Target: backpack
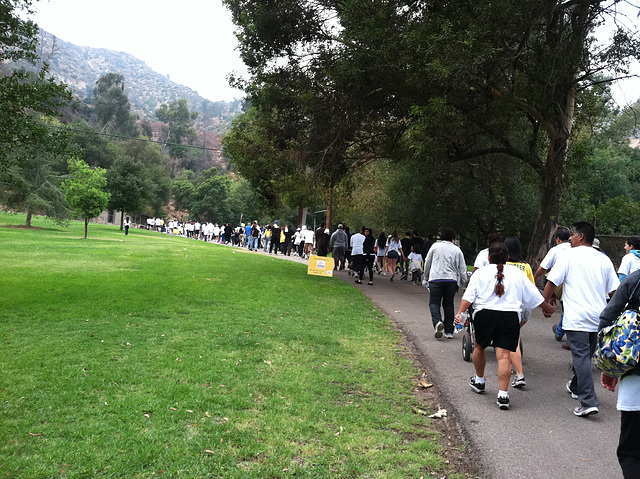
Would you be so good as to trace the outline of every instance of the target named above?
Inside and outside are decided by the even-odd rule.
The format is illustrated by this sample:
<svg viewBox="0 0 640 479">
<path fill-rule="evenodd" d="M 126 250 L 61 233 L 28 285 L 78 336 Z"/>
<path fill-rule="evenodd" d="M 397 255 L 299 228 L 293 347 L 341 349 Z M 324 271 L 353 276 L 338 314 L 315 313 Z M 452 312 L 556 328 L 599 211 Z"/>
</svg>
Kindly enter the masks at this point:
<svg viewBox="0 0 640 479">
<path fill-rule="evenodd" d="M 625 309 L 613 324 L 603 329 L 598 333 L 597 346 L 594 357 L 596 367 L 608 376 L 619 378 L 628 373 L 632 372 L 640 363 L 640 327 L 639 322 L 640 314 L 637 310 L 627 309 L 629 302 L 626 303 Z M 640 285 L 639 281 L 630 296 L 629 301 L 634 297 Z"/>
</svg>

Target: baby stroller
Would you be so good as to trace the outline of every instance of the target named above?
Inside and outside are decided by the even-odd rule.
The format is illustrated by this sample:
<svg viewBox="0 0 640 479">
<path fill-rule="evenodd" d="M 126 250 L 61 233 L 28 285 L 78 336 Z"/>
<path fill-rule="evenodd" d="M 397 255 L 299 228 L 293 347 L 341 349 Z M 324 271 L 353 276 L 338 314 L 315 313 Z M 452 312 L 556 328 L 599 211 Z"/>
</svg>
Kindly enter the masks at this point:
<svg viewBox="0 0 640 479">
<path fill-rule="evenodd" d="M 470 307 L 468 311 L 468 315 L 463 325 L 462 350 L 462 356 L 464 361 L 469 362 L 471 358 L 474 349 L 475 337 L 475 332 L 473 320 L 472 318 L 473 314 L 473 309 Z M 520 351 L 523 358 L 524 356 L 523 344 L 520 337 L 519 342 Z"/>
</svg>

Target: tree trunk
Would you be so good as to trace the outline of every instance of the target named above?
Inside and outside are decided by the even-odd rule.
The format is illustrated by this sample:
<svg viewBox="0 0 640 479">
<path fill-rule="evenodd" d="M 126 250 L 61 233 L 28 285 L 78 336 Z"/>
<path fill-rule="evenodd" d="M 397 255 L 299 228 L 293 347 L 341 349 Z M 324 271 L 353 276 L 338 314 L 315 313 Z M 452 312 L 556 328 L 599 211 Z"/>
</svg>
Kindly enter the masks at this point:
<svg viewBox="0 0 640 479">
<path fill-rule="evenodd" d="M 550 248 L 557 228 L 563 188 L 563 175 L 568 145 L 568 140 L 565 136 L 553 141 L 549 151 L 541 193 L 541 199 L 531 240 L 528 250 L 528 261 L 535 273 L 540 263 Z"/>
<path fill-rule="evenodd" d="M 121 231 L 123 231 L 124 217 L 124 210 L 122 210 L 121 213 L 120 230 Z"/>
<path fill-rule="evenodd" d="M 88 233 L 88 225 L 89 219 L 87 218 L 85 218 L 85 233 L 84 237 L 86 240 Z"/>
<path fill-rule="evenodd" d="M 327 210 L 326 221 L 327 229 L 328 227 L 331 231 L 332 210 L 333 188 L 332 186 L 329 186 L 329 193 Z"/>
<path fill-rule="evenodd" d="M 28 209 L 27 213 L 25 225 L 27 227 L 31 227 L 32 212 L 29 210 Z"/>
</svg>

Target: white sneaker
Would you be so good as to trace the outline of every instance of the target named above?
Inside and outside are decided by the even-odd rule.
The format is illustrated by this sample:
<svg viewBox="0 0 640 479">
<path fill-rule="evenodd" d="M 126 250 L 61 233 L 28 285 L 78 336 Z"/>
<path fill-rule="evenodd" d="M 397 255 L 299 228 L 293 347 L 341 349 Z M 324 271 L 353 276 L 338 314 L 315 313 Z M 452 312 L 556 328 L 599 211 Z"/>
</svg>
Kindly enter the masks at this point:
<svg viewBox="0 0 640 479">
<path fill-rule="evenodd" d="M 442 321 L 440 321 L 436 324 L 435 329 L 436 329 L 435 334 L 435 338 L 438 338 L 436 339 L 442 338 L 443 335 L 444 325 Z"/>
<path fill-rule="evenodd" d="M 573 399 L 578 399 L 578 395 L 574 393 L 573 392 L 570 387 L 571 383 L 571 381 L 569 381 L 568 383 L 567 381 L 566 388 L 567 390 L 570 394 Z"/>
<path fill-rule="evenodd" d="M 574 409 L 574 415 L 581 417 L 587 417 L 594 414 L 598 414 L 599 411 L 597 407 L 587 407 L 579 406 L 575 408 Z"/>
<path fill-rule="evenodd" d="M 447 339 L 453 339 L 453 333 L 445 333 L 444 337 Z"/>
</svg>

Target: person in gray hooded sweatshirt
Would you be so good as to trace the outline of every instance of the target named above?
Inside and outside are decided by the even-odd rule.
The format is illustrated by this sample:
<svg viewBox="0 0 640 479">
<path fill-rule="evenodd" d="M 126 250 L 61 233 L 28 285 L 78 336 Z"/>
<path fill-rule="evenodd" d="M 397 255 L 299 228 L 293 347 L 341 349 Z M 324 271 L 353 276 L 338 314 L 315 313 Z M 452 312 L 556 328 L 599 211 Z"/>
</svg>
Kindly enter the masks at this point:
<svg viewBox="0 0 640 479">
<path fill-rule="evenodd" d="M 331 235 L 330 240 L 330 247 L 332 251 L 333 257 L 335 262 L 334 269 L 345 270 L 345 254 L 348 243 L 348 237 L 344 229 L 344 224 L 339 224 L 337 230 Z"/>
</svg>

